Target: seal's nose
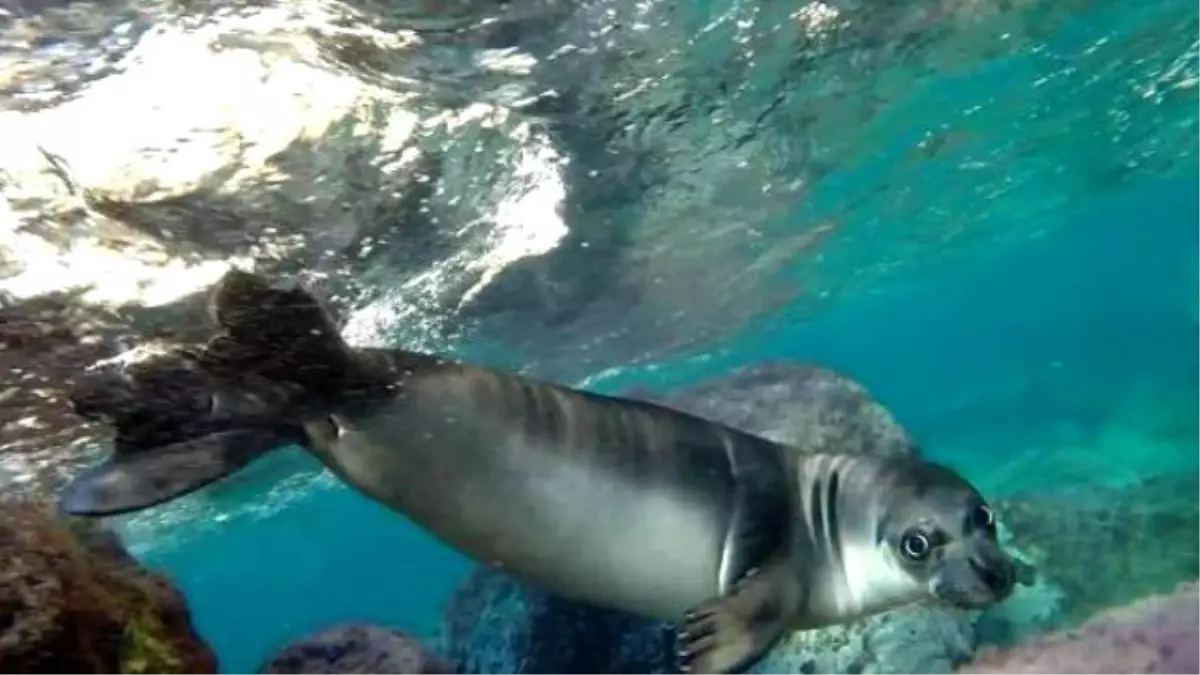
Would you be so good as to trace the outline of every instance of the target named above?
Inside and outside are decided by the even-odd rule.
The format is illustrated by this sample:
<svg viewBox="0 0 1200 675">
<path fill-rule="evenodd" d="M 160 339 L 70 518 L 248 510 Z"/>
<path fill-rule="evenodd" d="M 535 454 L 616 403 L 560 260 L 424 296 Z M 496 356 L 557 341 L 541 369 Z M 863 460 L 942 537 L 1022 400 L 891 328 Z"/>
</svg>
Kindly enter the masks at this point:
<svg viewBox="0 0 1200 675">
<path fill-rule="evenodd" d="M 979 556 L 971 556 L 968 561 L 973 571 L 987 588 L 998 597 L 1006 596 L 1013 586 L 1013 575 L 1010 570 L 1011 566 L 1007 561 L 996 559 L 984 559 Z"/>
</svg>

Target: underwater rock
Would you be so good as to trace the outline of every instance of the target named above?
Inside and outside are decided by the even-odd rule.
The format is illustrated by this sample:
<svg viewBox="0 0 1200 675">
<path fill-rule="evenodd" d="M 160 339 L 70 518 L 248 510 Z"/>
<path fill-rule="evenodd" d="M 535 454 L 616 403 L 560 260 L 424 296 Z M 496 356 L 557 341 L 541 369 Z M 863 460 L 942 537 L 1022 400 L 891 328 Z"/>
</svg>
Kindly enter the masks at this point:
<svg viewBox="0 0 1200 675">
<path fill-rule="evenodd" d="M 571 600 L 521 583 L 487 566 L 476 567 L 447 604 L 440 639 L 440 650 L 458 663 L 463 673 L 677 673 L 674 662 L 674 632 L 668 624 Z"/>
<path fill-rule="evenodd" d="M 865 387 L 846 376 L 829 369 L 810 364 L 787 362 L 767 362 L 746 367 L 730 375 L 706 380 L 662 396 L 641 388 L 628 391 L 624 395 L 667 405 L 781 442 L 802 443 L 805 450 L 816 452 L 832 451 L 896 456 L 912 452 L 915 444 L 885 407 L 873 399 Z"/>
<path fill-rule="evenodd" d="M 676 673 L 673 629 L 671 625 L 573 601 L 523 584 L 486 566 L 479 566 L 447 605 L 442 635 L 443 651 L 460 663 L 464 672 Z M 753 366 L 727 377 L 716 378 L 664 395 L 643 391 L 627 392 L 632 397 L 657 401 L 780 440 L 802 438 L 815 450 L 833 447 L 853 447 L 865 452 L 896 454 L 906 451 L 913 443 L 884 407 L 874 401 L 863 386 L 834 371 L 806 364 L 776 363 Z M 795 634 L 782 642 L 754 667 L 754 672 L 897 673 L 948 673 L 971 657 L 977 640 L 974 628 L 978 613 L 939 607 L 903 608 L 844 625 Z"/>
<path fill-rule="evenodd" d="M 418 639 L 405 632 L 367 624 L 348 624 L 328 628 L 294 641 L 270 658 L 258 669 L 258 673 L 371 673 L 436 674 L 456 672 L 453 664 L 429 652 Z"/>
<path fill-rule="evenodd" d="M 0 672 L 49 673 L 217 673 L 216 657 L 194 630 L 184 597 L 161 576 L 145 570 L 128 554 L 116 536 L 89 521 L 66 521 L 52 515 L 48 508 L 27 501 L 0 503 L 0 608 L 4 610 L 0 626 Z"/>
<path fill-rule="evenodd" d="M 982 650 L 974 662 L 957 672 L 966 673 L 1200 673 L 1200 599 L 1196 582 L 1181 585 L 1170 595 L 1148 597 L 1125 606 L 1105 611 L 1090 619 L 1077 629 L 1031 640 L 1017 647 L 1005 650 L 990 648 Z"/>
<path fill-rule="evenodd" d="M 930 606 L 916 606 L 875 615 L 847 624 L 810 631 L 798 631 L 786 637 L 749 671 L 757 673 L 948 673 L 971 657 L 975 649 L 974 613 Z"/>
<path fill-rule="evenodd" d="M 1040 577 L 1062 590 L 1056 621 L 1059 625 L 1078 622 L 1108 607 L 1120 606 L 1149 595 L 1169 592 L 1183 579 L 1194 578 L 1200 566 L 1200 508 L 1195 496 L 1200 488 L 1200 475 L 1182 474 L 1148 477 L 1123 486 L 1092 487 L 1059 495 L 1031 495 L 999 501 L 996 506 L 1017 545 L 1035 557 Z"/>
</svg>

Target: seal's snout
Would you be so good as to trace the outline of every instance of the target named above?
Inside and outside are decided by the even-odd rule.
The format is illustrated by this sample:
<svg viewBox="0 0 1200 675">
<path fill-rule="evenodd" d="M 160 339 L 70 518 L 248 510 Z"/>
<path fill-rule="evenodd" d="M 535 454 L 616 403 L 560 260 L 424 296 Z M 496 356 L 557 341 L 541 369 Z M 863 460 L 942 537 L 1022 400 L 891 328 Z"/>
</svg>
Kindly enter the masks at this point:
<svg viewBox="0 0 1200 675">
<path fill-rule="evenodd" d="M 1013 593 L 1018 579 L 1016 562 L 993 541 L 981 538 L 964 542 L 954 550 L 948 551 L 937 574 L 930 580 L 934 595 L 957 606 L 968 608 L 980 608 L 1005 600 Z"/>
<path fill-rule="evenodd" d="M 1001 599 L 1007 597 L 1012 591 L 1014 587 L 1015 571 L 1011 562 L 1001 554 L 991 559 L 986 559 L 981 556 L 972 556 L 969 560 L 969 565 L 982 583 L 996 598 Z"/>
</svg>

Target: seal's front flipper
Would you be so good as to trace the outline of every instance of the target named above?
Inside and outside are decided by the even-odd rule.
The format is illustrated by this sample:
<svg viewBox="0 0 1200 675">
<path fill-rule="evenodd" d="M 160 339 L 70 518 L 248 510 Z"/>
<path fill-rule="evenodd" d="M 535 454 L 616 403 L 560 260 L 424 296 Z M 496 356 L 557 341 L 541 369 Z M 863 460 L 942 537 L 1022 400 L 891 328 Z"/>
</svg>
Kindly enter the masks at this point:
<svg viewBox="0 0 1200 675">
<path fill-rule="evenodd" d="M 752 570 L 736 584 L 728 595 L 710 600 L 687 613 L 678 635 L 677 647 L 682 672 L 725 673 L 740 671 L 757 661 L 787 630 L 797 600 L 793 575 L 787 564 L 787 556 L 777 552 L 762 567 Z"/>
<path fill-rule="evenodd" d="M 64 513 L 80 516 L 107 516 L 138 511 L 172 500 L 197 490 L 235 472 L 269 451 L 296 439 L 295 433 L 283 428 L 248 428 L 218 432 L 150 449 L 129 450 L 117 453 L 113 458 L 82 473 L 69 483 L 59 496 L 59 506 Z"/>
</svg>

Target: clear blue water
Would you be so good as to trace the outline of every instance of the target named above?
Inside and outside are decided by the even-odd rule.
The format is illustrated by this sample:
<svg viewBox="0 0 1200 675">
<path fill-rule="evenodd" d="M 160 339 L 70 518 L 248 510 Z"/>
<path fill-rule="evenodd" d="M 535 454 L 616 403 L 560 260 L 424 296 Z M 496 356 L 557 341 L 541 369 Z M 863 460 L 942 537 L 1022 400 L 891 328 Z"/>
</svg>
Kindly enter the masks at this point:
<svg viewBox="0 0 1200 675">
<path fill-rule="evenodd" d="M 982 255 L 911 274 L 876 294 L 846 301 L 818 317 L 781 315 L 767 319 L 714 351 L 647 370 L 619 372 L 587 383 L 598 390 L 613 390 L 633 382 L 666 388 L 769 358 L 811 360 L 838 367 L 868 385 L 934 456 L 956 465 L 992 495 L 1126 480 L 1130 475 L 1196 471 L 1197 331 L 1193 286 L 1197 269 L 1198 175 L 1096 200 L 1052 233 L 992 255 Z M 440 617 L 441 604 L 469 568 L 468 562 L 398 517 L 341 487 L 318 487 L 271 516 L 246 519 L 220 531 L 141 552 L 145 561 L 169 573 L 188 595 L 200 630 L 220 654 L 225 672 L 246 672 L 292 637 L 347 619 L 373 621 L 432 635 Z M 1164 429 L 1163 419 L 1183 420 Z"/>
<path fill-rule="evenodd" d="M 197 537 L 172 550 L 148 552 L 143 559 L 169 573 L 190 599 L 198 629 L 219 654 L 223 672 L 252 672 L 266 657 L 296 637 L 333 624 L 354 620 L 391 625 L 432 637 L 440 618 L 442 604 L 469 568 L 468 560 L 432 540 L 421 530 L 363 498 L 340 487 L 303 497 L 278 515 L 248 522 L 213 535 Z"/>
</svg>

